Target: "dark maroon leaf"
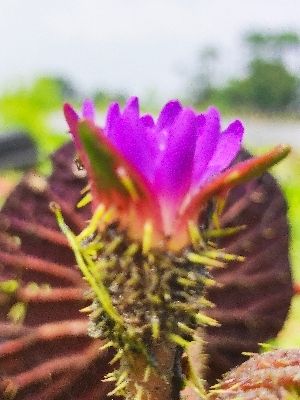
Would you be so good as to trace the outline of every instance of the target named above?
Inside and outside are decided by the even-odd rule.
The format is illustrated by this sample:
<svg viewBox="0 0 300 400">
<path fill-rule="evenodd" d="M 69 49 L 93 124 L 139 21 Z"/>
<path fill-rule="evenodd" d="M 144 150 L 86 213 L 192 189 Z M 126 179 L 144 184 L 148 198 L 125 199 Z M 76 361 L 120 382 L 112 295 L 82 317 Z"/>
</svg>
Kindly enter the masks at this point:
<svg viewBox="0 0 300 400">
<path fill-rule="evenodd" d="M 107 389 L 101 382 L 109 360 L 108 353 L 100 350 L 101 342 L 92 340 L 87 335 L 87 321 L 85 316 L 78 311 L 87 304 L 83 297 L 86 288 L 76 267 L 73 256 L 64 237 L 60 232 L 53 214 L 49 208 L 49 202 L 55 200 L 61 205 L 68 224 L 76 231 L 80 232 L 90 212 L 88 207 L 79 211 L 75 206 L 81 196 L 80 191 L 86 183 L 74 166 L 73 162 L 74 152 L 71 143 L 55 154 L 53 158 L 54 171 L 48 181 L 32 173 L 26 175 L 7 201 L 0 214 L 0 268 L 1 280 L 16 278 L 20 280 L 22 286 L 14 296 L 0 296 L 0 393 L 10 394 L 17 391 L 15 400 L 25 400 L 76 399 L 81 400 L 102 398 Z M 10 323 L 6 315 L 12 305 L 17 302 L 26 302 L 27 312 L 23 325 Z M 51 285 L 50 289 L 32 290 L 26 286 L 32 282 Z M 21 238 L 21 245 L 14 237 Z"/>
<path fill-rule="evenodd" d="M 216 378 L 236 365 L 242 363 L 246 358 L 241 353 L 247 351 L 254 352 L 258 351 L 258 344 L 276 336 L 286 318 L 293 292 L 288 254 L 289 236 L 289 229 L 286 214 L 286 203 L 280 190 L 274 178 L 266 172 L 261 177 L 235 189 L 231 193 L 222 220 L 222 227 L 246 225 L 247 229 L 226 239 L 220 240 L 220 246 L 225 247 L 227 251 L 245 256 L 247 261 L 240 263 L 230 263 L 226 269 L 215 271 L 215 278 L 221 287 L 212 288 L 209 293 L 209 299 L 216 304 L 216 308 L 211 311 L 211 316 L 215 318 L 223 325 L 220 329 L 211 327 L 207 329 L 207 338 L 208 344 L 206 350 L 210 357 L 208 378 L 210 382 L 214 382 Z M 249 154 L 242 152 L 236 161 L 247 158 Z"/>
<path fill-rule="evenodd" d="M 18 391 L 14 400 L 57 400 L 70 399 L 85 400 L 104 399 L 108 388 L 101 380 L 108 369 L 108 354 L 99 349 L 101 342 L 90 339 L 86 333 L 86 316 L 77 311 L 86 305 L 84 298 L 85 287 L 78 271 L 72 254 L 63 235 L 59 231 L 55 218 L 49 209 L 49 202 L 53 200 L 60 204 L 66 221 L 75 232 L 80 232 L 90 215 L 89 206 L 79 210 L 75 206 L 81 196 L 80 191 L 86 184 L 86 179 L 82 178 L 73 161 L 74 149 L 72 144 L 67 144 L 53 155 L 53 173 L 47 181 L 32 173 L 27 174 L 8 199 L 0 214 L 0 280 L 17 278 L 22 285 L 13 296 L 0 295 L 0 393 Z M 247 255 L 247 262 L 240 264 L 231 264 L 226 271 L 218 272 L 216 279 L 225 286 L 210 291 L 209 296 L 218 306 L 211 312 L 223 324 L 222 328 L 212 328 L 207 331 L 210 380 L 243 361 L 242 351 L 257 351 L 257 343 L 276 335 L 285 320 L 292 293 L 291 281 L 288 259 L 288 231 L 285 202 L 273 178 L 265 173 L 263 177 L 234 190 L 231 195 L 223 219 L 224 226 L 247 224 L 249 229 L 221 242 L 229 251 Z M 7 319 L 7 313 L 12 305 L 17 302 L 27 303 L 27 312 L 23 324 L 14 324 Z M 50 289 L 30 290 L 30 282 L 52 285 Z"/>
</svg>

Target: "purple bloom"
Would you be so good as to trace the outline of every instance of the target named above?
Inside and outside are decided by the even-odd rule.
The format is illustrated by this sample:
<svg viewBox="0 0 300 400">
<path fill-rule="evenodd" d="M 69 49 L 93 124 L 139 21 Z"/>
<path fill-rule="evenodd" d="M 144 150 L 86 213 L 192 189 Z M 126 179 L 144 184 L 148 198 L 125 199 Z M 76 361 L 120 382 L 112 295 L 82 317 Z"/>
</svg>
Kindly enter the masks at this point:
<svg viewBox="0 0 300 400">
<path fill-rule="evenodd" d="M 140 115 L 139 105 L 137 97 L 132 97 L 128 101 L 123 111 L 121 111 L 118 103 L 111 104 L 107 113 L 105 126 L 103 131 L 110 145 L 118 151 L 143 179 L 154 195 L 159 205 L 163 229 L 166 236 L 171 234 L 178 216 L 178 211 L 184 202 L 193 197 L 200 189 L 228 167 L 240 149 L 244 129 L 240 121 L 236 120 L 223 132 L 220 126 L 220 116 L 218 110 L 212 107 L 202 114 L 197 114 L 192 108 L 185 108 L 176 100 L 169 101 L 161 111 L 156 122 L 150 115 Z M 75 138 L 75 142 L 80 141 L 75 131 L 79 118 L 71 107 L 67 106 L 65 113 L 71 131 Z M 85 101 L 82 108 L 83 119 L 94 122 L 95 114 L 93 104 L 89 101 Z"/>
<path fill-rule="evenodd" d="M 279 146 L 269 153 L 228 168 L 240 149 L 244 130 L 242 123 L 237 120 L 233 122 L 222 132 L 219 111 L 211 106 L 205 113 L 197 114 L 192 108 L 185 108 L 176 100 L 169 101 L 161 111 L 156 121 L 149 115 L 140 115 L 138 99 L 132 96 L 122 112 L 118 103 L 111 104 L 108 110 L 104 130 L 94 124 L 95 114 L 93 103 L 88 100 L 83 103 L 81 119 L 71 106 L 66 104 L 64 108 L 65 116 L 80 156 L 89 176 L 94 207 L 101 203 L 108 207 L 114 207 L 116 218 L 135 239 L 140 239 L 145 223 L 150 220 L 153 226 L 156 243 L 172 243 L 176 240 L 175 248 L 187 242 L 187 224 L 191 221 L 196 223 L 208 199 L 214 196 L 224 196 L 232 187 L 261 173 L 267 168 L 286 156 L 290 150 L 287 146 Z"/>
<path fill-rule="evenodd" d="M 167 103 L 160 113 L 156 124 L 150 115 L 140 116 L 138 98 L 132 97 L 128 101 L 122 114 L 117 103 L 113 103 L 109 109 L 106 120 L 105 133 L 111 141 L 145 178 L 154 189 L 162 210 L 162 217 L 166 232 L 171 232 L 177 211 L 186 196 L 190 196 L 219 173 L 228 167 L 239 151 L 244 130 L 240 121 L 235 121 L 223 132 L 221 131 L 219 111 L 211 106 L 205 114 L 196 114 L 191 108 L 183 108 L 179 101 L 174 100 Z"/>
<path fill-rule="evenodd" d="M 105 133 L 110 140 L 133 165 L 140 171 L 155 189 L 159 198 L 163 198 L 170 202 L 180 203 L 189 190 L 197 189 L 212 177 L 226 168 L 238 153 L 243 133 L 243 127 L 240 121 L 236 121 L 229 126 L 225 132 L 221 133 L 219 112 L 214 108 L 210 108 L 205 114 L 196 114 L 191 108 L 183 108 L 178 101 L 170 101 L 162 110 L 155 124 L 150 115 L 140 116 L 138 98 L 130 98 L 122 113 L 117 103 L 113 103 L 109 108 L 106 120 Z"/>
</svg>

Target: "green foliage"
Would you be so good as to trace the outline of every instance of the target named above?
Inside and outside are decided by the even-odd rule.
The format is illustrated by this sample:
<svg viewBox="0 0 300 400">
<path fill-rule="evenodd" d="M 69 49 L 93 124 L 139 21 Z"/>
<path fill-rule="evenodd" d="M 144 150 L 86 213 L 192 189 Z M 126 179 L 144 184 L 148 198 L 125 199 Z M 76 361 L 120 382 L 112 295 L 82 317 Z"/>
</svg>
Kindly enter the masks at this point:
<svg viewBox="0 0 300 400">
<path fill-rule="evenodd" d="M 296 152 L 286 159 L 284 163 L 278 165 L 275 170 L 275 174 L 279 180 L 285 193 L 288 204 L 288 211 L 291 233 L 291 249 L 290 253 L 293 277 L 296 283 L 300 283 L 300 209 L 299 205 L 300 191 L 300 154 Z M 292 303 L 289 317 L 283 330 L 275 342 L 275 346 L 287 348 L 296 347 L 300 347 L 299 324 L 300 326 L 300 295 L 296 295 L 293 300 Z"/>
<path fill-rule="evenodd" d="M 16 130 L 20 130 L 28 133 L 37 145 L 42 172 L 48 173 L 49 165 L 46 161 L 48 154 L 54 151 L 69 138 L 65 131 L 62 132 L 52 127 L 50 122 L 51 118 L 62 118 L 62 104 L 67 101 L 77 102 L 77 98 L 82 97 L 70 81 L 61 77 L 40 77 L 34 81 L 31 85 L 13 88 L 6 91 L 0 96 L 0 132 L 7 132 Z M 97 107 L 104 109 L 107 105 L 109 101 L 118 100 L 125 101 L 125 96 L 120 93 L 112 94 L 105 91 L 96 91 L 92 97 L 95 101 Z"/>
<path fill-rule="evenodd" d="M 289 208 L 288 210 L 290 223 L 291 223 L 291 235 L 292 239 L 291 248 L 291 257 L 293 268 L 294 277 L 296 281 L 300 282 L 300 209 L 299 205 L 300 191 L 300 154 L 294 154 L 294 157 L 290 159 L 290 162 L 286 165 L 285 170 L 282 170 L 278 167 L 279 178 L 281 183 L 288 202 Z"/>
<path fill-rule="evenodd" d="M 245 78 L 231 80 L 222 87 L 217 87 L 213 81 L 213 72 L 217 62 L 217 58 L 209 55 L 208 64 L 206 58 L 202 59 L 199 68 L 199 72 L 194 79 L 192 99 L 196 105 L 203 101 L 216 104 L 224 111 L 229 111 L 238 109 L 244 111 L 281 112 L 285 112 L 297 107 L 299 103 L 299 77 L 288 70 L 288 66 L 286 62 L 286 55 L 296 51 L 300 48 L 300 37 L 296 32 L 290 31 L 285 32 L 275 32 L 271 33 L 257 32 L 250 32 L 244 39 L 245 45 L 249 48 L 250 58 Z"/>
<path fill-rule="evenodd" d="M 300 39 L 299 35 L 295 32 L 291 31 L 275 32 L 271 33 L 267 32 L 258 32 L 254 31 L 249 33 L 245 36 L 245 42 L 253 53 L 255 58 L 260 58 L 264 59 L 269 58 L 276 58 L 282 60 L 285 53 L 290 50 L 298 48 L 300 45 Z"/>
<path fill-rule="evenodd" d="M 110 102 L 117 102 L 122 105 L 123 103 L 124 105 L 126 101 L 129 96 L 125 93 L 119 92 L 114 92 L 114 93 L 104 90 L 96 90 L 91 97 L 92 97 L 93 100 L 96 106 L 100 108 L 105 109 Z"/>
<path fill-rule="evenodd" d="M 273 111 L 287 111 L 292 102 L 296 97 L 299 84 L 298 79 L 288 71 L 282 63 L 277 61 L 272 62 L 256 59 L 250 64 L 248 78 L 241 80 L 237 80 L 231 81 L 225 89 L 221 93 L 223 96 L 232 107 L 241 107 L 264 111 L 268 112 Z"/>
<path fill-rule="evenodd" d="M 42 77 L 33 83 L 31 87 L 24 87 L 17 89 L 8 91 L 1 96 L 0 101 L 0 127 L 1 131 L 7 131 L 16 129 L 25 131 L 29 133 L 37 144 L 41 160 L 50 152 L 54 150 L 67 139 L 67 136 L 50 128 L 48 119 L 51 114 L 60 108 L 63 101 L 63 97 L 60 82 L 55 79 Z"/>
<path fill-rule="evenodd" d="M 255 106 L 263 110 L 270 111 L 275 111 L 286 110 L 296 96 L 298 84 L 297 78 L 287 71 L 284 65 L 278 62 L 270 63 L 259 59 L 252 62 L 250 68 L 250 74 L 248 80 L 248 85 L 250 90 L 249 95 L 249 101 L 255 108 Z"/>
</svg>

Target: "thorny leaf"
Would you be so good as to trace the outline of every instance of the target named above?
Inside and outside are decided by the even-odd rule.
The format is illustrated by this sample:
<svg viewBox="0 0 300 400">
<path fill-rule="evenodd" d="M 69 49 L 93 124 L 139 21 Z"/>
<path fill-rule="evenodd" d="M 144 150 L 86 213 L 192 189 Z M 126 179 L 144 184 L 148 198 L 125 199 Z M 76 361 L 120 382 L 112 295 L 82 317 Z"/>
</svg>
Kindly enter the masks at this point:
<svg viewBox="0 0 300 400">
<path fill-rule="evenodd" d="M 98 350 L 102 342 L 88 338 L 86 317 L 78 311 L 89 302 L 83 298 L 86 288 L 75 266 L 73 255 L 69 249 L 65 237 L 60 233 L 53 215 L 49 209 L 50 200 L 59 203 L 68 224 L 75 233 L 81 231 L 90 215 L 90 206 L 77 210 L 76 204 L 80 198 L 80 191 L 87 183 L 73 163 L 74 149 L 71 143 L 56 152 L 53 157 L 54 171 L 47 182 L 33 173 L 27 174 L 9 197 L 0 214 L 0 280 L 18 279 L 20 286 L 13 295 L 0 294 L 0 393 L 16 393 L 15 400 L 59 400 L 74 399 L 81 400 L 104 399 L 109 388 L 100 380 L 108 370 L 108 353 Z M 232 191 L 222 221 L 223 226 L 248 225 L 247 229 L 236 236 L 221 240 L 220 245 L 230 252 L 248 256 L 246 262 L 239 264 L 230 264 L 226 270 L 218 271 L 216 278 L 223 286 L 210 289 L 209 298 L 217 304 L 210 314 L 222 323 L 222 328 L 209 328 L 206 333 L 209 362 L 208 378 L 211 382 L 222 373 L 243 361 L 242 351 L 257 351 L 258 343 L 275 336 L 282 326 L 288 310 L 292 293 L 291 279 L 288 258 L 288 230 L 285 201 L 274 179 L 268 173 L 263 176 Z M 12 324 L 7 318 L 7 313 L 16 302 L 24 302 L 28 306 L 23 324 Z M 244 152 L 239 157 L 246 157 Z"/>
</svg>

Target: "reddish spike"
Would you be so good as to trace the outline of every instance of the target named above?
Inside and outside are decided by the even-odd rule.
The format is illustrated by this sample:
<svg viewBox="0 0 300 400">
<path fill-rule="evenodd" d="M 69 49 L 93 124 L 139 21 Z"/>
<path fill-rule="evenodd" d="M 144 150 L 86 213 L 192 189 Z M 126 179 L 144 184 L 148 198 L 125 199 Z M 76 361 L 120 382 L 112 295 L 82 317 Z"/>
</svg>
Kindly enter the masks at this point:
<svg viewBox="0 0 300 400">
<path fill-rule="evenodd" d="M 290 153 L 291 149 L 289 146 L 279 145 L 269 152 L 261 156 L 252 158 L 236 165 L 219 175 L 214 180 L 210 182 L 196 194 L 181 212 L 182 218 L 185 219 L 197 212 L 206 201 L 213 196 L 229 191 L 232 188 L 260 175 L 272 166 L 284 158 Z"/>
<path fill-rule="evenodd" d="M 92 193 L 95 205 L 101 202 L 117 208 L 118 216 L 123 224 L 128 226 L 131 233 L 137 237 L 141 237 L 141 233 L 143 229 L 144 222 L 148 219 L 152 219 L 156 231 L 161 231 L 161 224 L 160 209 L 155 194 L 149 184 L 134 166 L 127 160 L 123 156 L 109 141 L 102 130 L 90 121 L 84 120 L 78 122 L 76 129 L 73 133 L 75 138 L 75 143 L 81 143 L 77 146 L 82 161 L 86 169 L 91 182 Z M 119 171 L 120 169 L 124 170 L 130 180 L 137 195 L 135 199 L 121 181 Z M 134 217 L 129 215 L 133 213 Z M 140 220 L 140 224 L 136 223 Z"/>
<path fill-rule="evenodd" d="M 65 103 L 63 107 L 65 117 L 70 129 L 70 131 L 74 137 L 74 133 L 73 133 L 76 129 L 78 121 L 79 121 L 79 117 L 71 105 L 67 103 Z"/>
</svg>

